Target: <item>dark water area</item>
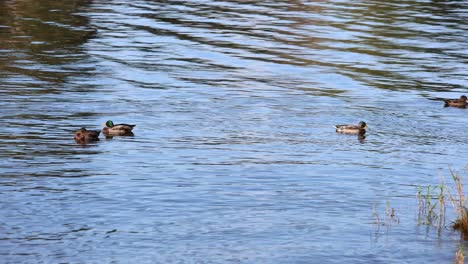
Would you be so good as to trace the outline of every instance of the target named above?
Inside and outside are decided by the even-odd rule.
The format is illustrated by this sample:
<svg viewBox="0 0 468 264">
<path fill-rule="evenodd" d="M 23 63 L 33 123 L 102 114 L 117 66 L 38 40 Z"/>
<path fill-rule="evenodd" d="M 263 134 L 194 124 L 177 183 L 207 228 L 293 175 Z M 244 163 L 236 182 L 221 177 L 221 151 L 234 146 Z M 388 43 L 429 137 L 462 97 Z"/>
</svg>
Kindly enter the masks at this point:
<svg viewBox="0 0 468 264">
<path fill-rule="evenodd" d="M 449 205 L 446 227 L 440 228 L 418 224 L 417 187 L 450 182 L 450 169 L 466 174 L 468 109 L 445 108 L 439 98 L 455 98 L 468 93 L 468 3 L 464 1 L 131 1 L 89 0 L 49 1 L 0 1 L 0 263 L 452 263 L 461 238 L 448 227 L 454 217 Z M 73 131 L 79 128 L 98 129 L 107 120 L 136 124 L 134 137 L 116 137 L 81 146 L 73 140 Z M 333 125 L 347 123 L 356 124 L 363 119 L 370 126 L 365 138 L 336 134 Z M 383 219 L 387 207 L 393 207 L 400 222 L 382 226 L 376 222 L 376 214 Z"/>
</svg>

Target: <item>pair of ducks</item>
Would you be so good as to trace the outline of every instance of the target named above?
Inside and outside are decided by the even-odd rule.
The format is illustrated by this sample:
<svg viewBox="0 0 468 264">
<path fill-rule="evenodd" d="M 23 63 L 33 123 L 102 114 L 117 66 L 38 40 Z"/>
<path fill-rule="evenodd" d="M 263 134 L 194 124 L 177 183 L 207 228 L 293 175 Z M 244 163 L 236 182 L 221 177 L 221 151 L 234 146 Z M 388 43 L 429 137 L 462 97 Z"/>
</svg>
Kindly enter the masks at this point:
<svg viewBox="0 0 468 264">
<path fill-rule="evenodd" d="M 103 134 L 107 136 L 129 136 L 134 135 L 132 131 L 135 126 L 136 125 L 120 124 L 114 124 L 112 120 L 108 120 L 102 130 Z M 99 134 L 102 132 L 98 130 L 88 130 L 85 128 L 81 128 L 75 132 L 74 138 L 76 142 L 81 143 L 88 143 L 94 141 L 99 141 Z"/>
<path fill-rule="evenodd" d="M 368 128 L 365 122 L 361 121 L 358 125 L 337 125 L 335 126 L 336 130 L 337 133 L 352 134 L 363 135 L 367 132 L 364 130 Z M 467 100 L 468 100 L 467 96 L 463 95 L 458 99 L 444 99 L 444 107 L 452 107 L 463 108 L 467 108 L 468 106 Z"/>
</svg>

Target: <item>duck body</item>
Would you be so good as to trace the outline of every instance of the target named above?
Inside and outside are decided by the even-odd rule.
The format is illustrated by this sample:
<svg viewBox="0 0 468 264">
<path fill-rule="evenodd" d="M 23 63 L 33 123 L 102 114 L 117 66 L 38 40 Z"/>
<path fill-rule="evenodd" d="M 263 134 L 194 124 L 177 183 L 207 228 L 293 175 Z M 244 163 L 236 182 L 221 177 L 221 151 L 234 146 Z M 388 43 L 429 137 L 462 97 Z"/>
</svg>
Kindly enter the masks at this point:
<svg viewBox="0 0 468 264">
<path fill-rule="evenodd" d="M 451 107 L 466 108 L 467 106 L 467 102 L 466 102 L 468 98 L 464 95 L 463 95 L 458 99 L 445 99 L 444 102 L 445 102 L 444 107 Z"/>
<path fill-rule="evenodd" d="M 86 128 L 82 128 L 76 131 L 75 130 L 74 138 L 76 142 L 81 143 L 87 143 L 100 140 L 99 139 L 99 134 L 102 132 L 98 130 L 87 130 Z"/>
<path fill-rule="evenodd" d="M 115 124 L 111 121 L 110 120 L 105 123 L 105 127 L 102 130 L 103 134 L 108 135 L 112 135 L 110 136 L 117 135 L 133 135 L 132 129 L 137 125 L 121 124 Z"/>
<path fill-rule="evenodd" d="M 337 125 L 335 126 L 336 130 L 337 133 L 350 134 L 364 135 L 366 132 L 366 128 L 368 128 L 365 122 L 361 121 L 358 125 Z"/>
</svg>

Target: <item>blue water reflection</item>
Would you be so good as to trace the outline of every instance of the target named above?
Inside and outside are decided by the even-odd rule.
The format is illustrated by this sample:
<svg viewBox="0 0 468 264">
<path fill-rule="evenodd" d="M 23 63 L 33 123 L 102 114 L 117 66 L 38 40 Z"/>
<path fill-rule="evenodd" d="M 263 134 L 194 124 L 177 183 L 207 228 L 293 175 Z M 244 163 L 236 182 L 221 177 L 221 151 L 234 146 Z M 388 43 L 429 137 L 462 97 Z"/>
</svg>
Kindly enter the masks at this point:
<svg viewBox="0 0 468 264">
<path fill-rule="evenodd" d="M 451 230 L 417 225 L 417 186 L 440 184 L 443 175 L 448 180 L 450 167 L 462 172 L 466 165 L 467 109 L 445 108 L 439 98 L 467 95 L 466 51 L 468 4 L 458 1 L 375 1 L 371 2 L 315 1 L 256 2 L 220 1 L 59 1 L 1 1 L 0 6 L 0 127 L 0 258 L 6 263 L 54 262 L 215 263 L 235 262 L 250 263 L 419 263 L 452 261 L 459 242 L 459 235 Z M 134 137 L 115 137 L 84 145 L 75 144 L 72 132 L 81 127 L 97 129 L 108 119 L 137 124 Z M 365 137 L 335 134 L 334 124 L 355 123 L 364 120 L 370 127 Z M 395 211 L 400 222 L 384 226 L 375 223 L 375 212 L 384 218 L 387 201 Z"/>
</svg>

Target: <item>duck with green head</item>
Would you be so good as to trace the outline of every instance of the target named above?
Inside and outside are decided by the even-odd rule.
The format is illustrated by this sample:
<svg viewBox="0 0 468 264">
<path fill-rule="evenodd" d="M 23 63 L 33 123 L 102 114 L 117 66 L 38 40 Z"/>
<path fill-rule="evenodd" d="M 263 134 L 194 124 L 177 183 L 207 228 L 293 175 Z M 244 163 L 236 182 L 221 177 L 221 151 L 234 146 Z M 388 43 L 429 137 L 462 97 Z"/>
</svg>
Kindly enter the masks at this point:
<svg viewBox="0 0 468 264">
<path fill-rule="evenodd" d="M 136 125 L 121 124 L 114 124 L 113 121 L 109 120 L 105 123 L 105 127 L 102 130 L 103 134 L 112 136 L 117 135 L 133 135 L 132 131 L 133 129 Z"/>
<path fill-rule="evenodd" d="M 337 133 L 352 134 L 363 135 L 366 133 L 367 125 L 364 121 L 360 121 L 358 125 L 337 125 L 335 126 L 336 130 Z"/>
<path fill-rule="evenodd" d="M 86 128 L 82 128 L 76 131 L 75 130 L 74 138 L 77 143 L 84 144 L 95 141 L 98 141 L 99 139 L 99 134 L 102 132 L 98 130 L 87 130 Z"/>
<path fill-rule="evenodd" d="M 467 100 L 468 100 L 467 96 L 463 95 L 458 99 L 444 99 L 444 103 L 445 101 L 444 107 L 451 107 L 466 108 L 467 106 Z"/>
</svg>

